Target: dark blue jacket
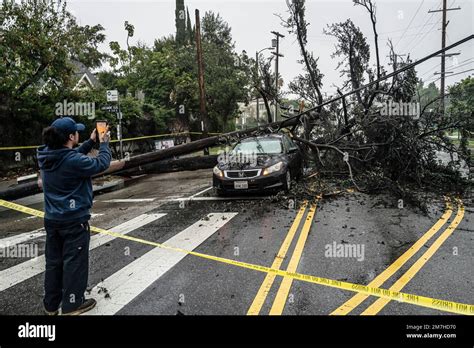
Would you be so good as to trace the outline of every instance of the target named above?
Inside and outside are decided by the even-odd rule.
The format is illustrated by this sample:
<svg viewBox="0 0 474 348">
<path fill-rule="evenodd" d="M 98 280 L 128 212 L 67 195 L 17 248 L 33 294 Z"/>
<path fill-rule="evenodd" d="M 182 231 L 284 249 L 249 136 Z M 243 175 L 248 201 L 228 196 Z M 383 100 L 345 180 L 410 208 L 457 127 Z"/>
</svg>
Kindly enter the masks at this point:
<svg viewBox="0 0 474 348">
<path fill-rule="evenodd" d="M 45 219 L 62 221 L 81 220 L 81 222 L 90 218 L 90 214 L 89 210 L 92 206 L 93 198 L 93 193 L 91 176 L 104 171 L 109 167 L 111 159 L 111 153 L 107 143 L 101 143 L 98 156 L 94 159 L 85 155 L 92 149 L 94 143 L 90 138 L 79 147 L 74 149 L 66 148 L 55 150 L 51 150 L 46 146 L 40 147 L 37 151 L 38 160 L 41 173 L 45 205 Z"/>
</svg>

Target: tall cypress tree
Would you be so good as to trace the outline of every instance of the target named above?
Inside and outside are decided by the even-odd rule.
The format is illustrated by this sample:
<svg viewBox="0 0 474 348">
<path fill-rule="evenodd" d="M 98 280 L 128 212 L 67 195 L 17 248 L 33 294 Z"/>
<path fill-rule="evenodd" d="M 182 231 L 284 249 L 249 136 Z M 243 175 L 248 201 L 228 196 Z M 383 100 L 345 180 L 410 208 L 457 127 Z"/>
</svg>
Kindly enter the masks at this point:
<svg viewBox="0 0 474 348">
<path fill-rule="evenodd" d="M 176 28 L 176 41 L 179 47 L 185 44 L 186 38 L 186 16 L 184 4 L 184 0 L 176 0 L 175 20 Z"/>
<path fill-rule="evenodd" d="M 190 44 L 193 44 L 194 42 L 194 31 L 191 23 L 191 19 L 189 14 L 189 10 L 187 6 L 186 5 L 187 18 L 186 29 L 186 33 L 187 39 Z"/>
</svg>

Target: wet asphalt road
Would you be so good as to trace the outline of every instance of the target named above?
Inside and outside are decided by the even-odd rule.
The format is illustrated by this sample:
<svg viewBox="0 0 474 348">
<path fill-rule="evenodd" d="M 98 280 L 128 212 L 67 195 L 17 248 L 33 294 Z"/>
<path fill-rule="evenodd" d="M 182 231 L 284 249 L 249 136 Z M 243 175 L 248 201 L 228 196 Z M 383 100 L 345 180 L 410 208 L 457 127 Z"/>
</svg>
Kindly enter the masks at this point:
<svg viewBox="0 0 474 348">
<path fill-rule="evenodd" d="M 257 297 L 263 303 L 258 313 L 262 315 L 273 314 L 304 315 L 328 315 L 354 296 L 353 292 L 293 280 L 286 292 L 281 276 L 275 278 L 266 296 L 257 296 L 267 274 L 189 255 L 173 263 L 169 257 L 152 254 L 155 247 L 123 239 L 113 239 L 90 251 L 89 283 L 91 288 L 98 285 L 106 289 L 94 295 L 105 301 L 124 301 L 114 313 L 121 315 L 156 314 L 173 315 L 246 315 Z M 146 177 L 123 189 L 96 197 L 91 225 L 109 229 L 145 214 L 166 214 L 138 228 L 131 226 L 128 235 L 150 241 L 161 243 L 183 236 L 182 244 L 195 238 L 194 231 L 185 230 L 192 225 L 196 227 L 196 233 L 203 233 L 203 239 L 193 251 L 270 267 L 277 257 L 303 202 L 297 202 L 294 208 L 288 208 L 288 201 L 272 202 L 265 198 L 248 200 L 214 200 L 210 186 L 211 176 L 208 170 Z M 297 272 L 366 285 L 380 275 L 426 233 L 445 212 L 445 203 L 441 199 L 430 205 L 428 216 L 406 207 L 400 210 L 395 199 L 384 196 L 370 196 L 360 193 L 346 193 L 335 198 L 318 201 L 313 219 L 307 219 L 310 207 L 306 209 L 285 256 L 279 255 L 282 261 L 280 269 L 287 269 L 292 262 Z M 473 201 L 464 201 L 465 209 L 463 218 L 450 236 L 438 246 L 431 257 L 402 287 L 402 292 L 470 304 L 474 304 L 473 279 Z M 42 314 L 43 273 L 40 272 L 0 291 L 0 314 Z M 0 211 L 0 239 L 42 228 L 41 219 L 10 211 Z M 459 211 L 454 204 L 449 220 L 414 255 L 383 283 L 382 288 L 390 288 L 432 246 Z M 451 313 L 393 301 L 379 308 L 378 315 L 434 314 L 443 315 Z M 2 257 L 0 261 L 0 273 L 18 266 L 29 259 Z M 371 296 L 347 314 L 358 316 L 378 299 Z M 37 245 L 40 256 L 44 252 L 44 236 L 24 242 Z M 345 246 L 354 246 L 355 254 L 336 254 Z M 296 247 L 305 226 L 309 229 L 306 240 Z M 217 215 L 218 227 L 214 232 L 207 227 Z M 113 278 L 120 286 L 107 288 Z M 183 202 L 177 200 L 194 196 L 193 200 Z M 154 269 L 162 267 L 161 274 L 152 273 Z M 138 268 L 128 270 L 132 263 L 139 264 Z M 42 210 L 42 203 L 30 207 Z M 126 287 L 127 279 L 133 279 Z"/>
</svg>

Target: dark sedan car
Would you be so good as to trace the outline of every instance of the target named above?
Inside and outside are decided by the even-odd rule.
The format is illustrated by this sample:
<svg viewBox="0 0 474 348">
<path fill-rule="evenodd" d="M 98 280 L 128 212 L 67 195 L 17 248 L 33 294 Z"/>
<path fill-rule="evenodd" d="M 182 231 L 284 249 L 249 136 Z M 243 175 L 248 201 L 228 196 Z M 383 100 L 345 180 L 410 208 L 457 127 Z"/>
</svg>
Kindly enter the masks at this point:
<svg viewBox="0 0 474 348">
<path fill-rule="evenodd" d="M 269 190 L 290 190 L 292 179 L 297 179 L 303 174 L 303 164 L 301 150 L 287 134 L 273 134 L 246 138 L 237 143 L 230 152 L 219 155 L 219 164 L 213 168 L 213 185 L 217 190 L 218 194 L 222 194 L 240 192 L 255 192 Z"/>
</svg>

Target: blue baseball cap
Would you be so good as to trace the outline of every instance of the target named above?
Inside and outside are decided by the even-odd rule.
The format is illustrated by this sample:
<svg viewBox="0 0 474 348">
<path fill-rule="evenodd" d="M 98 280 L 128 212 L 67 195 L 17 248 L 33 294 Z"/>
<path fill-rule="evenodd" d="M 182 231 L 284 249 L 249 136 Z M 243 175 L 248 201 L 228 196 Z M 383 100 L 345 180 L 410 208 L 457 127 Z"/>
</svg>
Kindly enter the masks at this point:
<svg viewBox="0 0 474 348">
<path fill-rule="evenodd" d="M 77 131 L 80 132 L 85 130 L 85 126 L 84 125 L 80 123 L 76 123 L 72 118 L 68 117 L 63 117 L 55 120 L 51 125 L 51 126 L 56 128 L 66 134 L 73 134 Z"/>
</svg>

